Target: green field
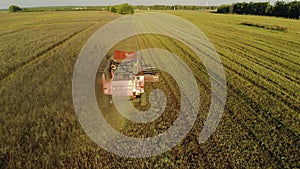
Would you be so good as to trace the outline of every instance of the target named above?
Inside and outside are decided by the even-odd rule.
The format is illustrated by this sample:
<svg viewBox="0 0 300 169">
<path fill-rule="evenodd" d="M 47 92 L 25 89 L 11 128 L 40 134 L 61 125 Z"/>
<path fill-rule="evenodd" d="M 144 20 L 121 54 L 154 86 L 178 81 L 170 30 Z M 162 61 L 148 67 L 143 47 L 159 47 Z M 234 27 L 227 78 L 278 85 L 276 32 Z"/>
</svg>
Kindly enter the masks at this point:
<svg viewBox="0 0 300 169">
<path fill-rule="evenodd" d="M 210 103 L 210 83 L 204 66 L 191 50 L 181 43 L 168 37 L 149 34 L 130 38 L 116 45 L 111 51 L 115 49 L 133 51 L 153 47 L 166 49 L 176 54 L 190 67 L 197 81 L 201 96 L 201 110 L 193 129 L 183 141 L 171 150 L 159 156 L 142 159 L 119 157 L 100 148 L 89 138 L 79 124 L 72 102 L 72 79 L 74 66 L 79 52 L 90 36 L 102 26 L 119 17 L 119 15 L 106 12 L 86 11 L 68 12 L 14 13 L 0 12 L 0 112 L 0 168 L 164 168 L 300 168 L 299 152 L 300 148 L 300 46 L 300 21 L 280 18 L 242 15 L 228 15 L 191 11 L 171 11 L 167 12 L 188 20 L 200 28 L 207 36 L 215 47 L 224 65 L 227 81 L 228 93 L 225 111 L 216 132 L 203 144 L 198 143 L 197 138 L 206 118 Z M 102 96 L 101 83 L 95 81 L 95 89 L 98 94 L 99 108 L 106 112 L 105 117 L 114 128 L 124 134 L 136 137 L 147 137 L 163 132 L 176 119 L 178 111 L 178 90 L 171 77 L 161 71 L 161 83 L 149 85 L 149 89 L 159 88 L 165 92 L 169 101 L 166 111 L 160 119 L 150 124 L 135 124 L 125 119 L 109 106 L 109 96 Z M 266 29 L 277 27 L 286 28 L 285 31 Z M 100 66 L 105 65 L 105 60 Z M 259 27 L 249 25 L 261 25 Z M 253 23 L 247 25 L 242 23 Z"/>
</svg>

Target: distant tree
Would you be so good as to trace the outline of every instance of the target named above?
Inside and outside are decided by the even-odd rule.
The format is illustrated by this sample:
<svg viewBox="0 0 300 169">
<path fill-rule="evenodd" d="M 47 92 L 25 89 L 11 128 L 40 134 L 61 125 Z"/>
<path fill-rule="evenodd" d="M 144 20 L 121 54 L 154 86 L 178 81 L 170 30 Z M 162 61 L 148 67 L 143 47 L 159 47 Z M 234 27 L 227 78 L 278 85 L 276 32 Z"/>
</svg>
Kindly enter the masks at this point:
<svg viewBox="0 0 300 169">
<path fill-rule="evenodd" d="M 270 6 L 269 2 L 259 2 L 257 3 L 253 3 L 255 4 L 255 8 L 256 10 L 254 14 L 257 15 L 266 15 L 268 12 Z"/>
<path fill-rule="evenodd" d="M 287 17 L 292 18 L 299 18 L 300 20 L 299 16 L 300 18 L 300 1 L 294 1 L 287 4 L 287 10 L 286 8 L 287 12 Z"/>
<path fill-rule="evenodd" d="M 110 7 L 110 11 L 114 13 L 117 13 L 125 15 L 126 14 L 133 14 L 134 12 L 134 8 L 133 6 L 128 4 L 127 2 L 126 4 L 124 4 L 113 6 Z"/>
<path fill-rule="evenodd" d="M 168 7 L 164 5 L 154 5 L 153 8 L 155 10 L 164 10 L 168 9 Z"/>
<path fill-rule="evenodd" d="M 122 4 L 117 7 L 117 13 L 122 14 L 133 14 L 134 12 L 133 6 L 130 5 L 126 3 L 127 4 Z"/>
<path fill-rule="evenodd" d="M 272 15 L 276 16 L 280 16 L 287 17 L 287 4 L 283 1 L 277 1 L 274 6 L 272 13 Z"/>
<path fill-rule="evenodd" d="M 271 10 L 271 6 L 272 7 L 270 3 L 268 1 L 265 9 L 265 15 L 269 15 Z"/>
<path fill-rule="evenodd" d="M 230 6 L 232 5 L 222 5 L 217 9 L 217 13 L 230 13 Z"/>
<path fill-rule="evenodd" d="M 15 12 L 20 11 L 23 9 L 16 5 L 12 5 L 10 6 L 9 7 L 9 12 Z"/>
<path fill-rule="evenodd" d="M 244 14 L 244 6 L 246 5 L 243 5 L 247 3 L 234 3 L 232 6 L 232 13 L 240 14 Z"/>
<path fill-rule="evenodd" d="M 116 7 L 115 6 L 111 6 L 113 7 L 110 7 L 110 12 L 115 13 L 117 13 Z"/>
</svg>

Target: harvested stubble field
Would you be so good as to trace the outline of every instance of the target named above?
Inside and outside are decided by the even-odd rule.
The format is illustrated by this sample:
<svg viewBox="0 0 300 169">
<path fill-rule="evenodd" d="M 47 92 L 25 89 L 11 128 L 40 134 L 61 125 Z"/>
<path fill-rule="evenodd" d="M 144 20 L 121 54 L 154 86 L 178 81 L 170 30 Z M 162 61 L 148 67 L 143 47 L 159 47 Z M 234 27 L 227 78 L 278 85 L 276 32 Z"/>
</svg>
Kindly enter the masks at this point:
<svg viewBox="0 0 300 169">
<path fill-rule="evenodd" d="M 0 168 L 130 168 L 271 168 L 300 168 L 300 162 L 299 154 L 300 146 L 299 136 L 300 130 L 300 76 L 300 21 L 278 18 L 254 16 L 228 15 L 182 11 L 170 12 L 190 21 L 201 29 L 209 38 L 219 54 L 224 66 L 227 79 L 228 93 L 225 111 L 217 130 L 209 140 L 203 144 L 199 144 L 197 140 L 200 131 L 206 118 L 210 103 L 210 85 L 204 65 L 185 45 L 168 37 L 150 34 L 132 37 L 121 42 L 112 49 L 135 51 L 151 47 L 166 49 L 177 55 L 190 67 L 197 82 L 201 96 L 201 103 L 199 116 L 192 130 L 182 142 L 168 152 L 158 156 L 142 159 L 119 157 L 100 148 L 85 134 L 78 121 L 72 104 L 72 79 L 74 64 L 83 45 L 90 36 L 102 26 L 120 16 L 104 12 L 53 12 L 31 13 L 0 13 L 0 67 L 0 125 Z M 158 88 L 165 92 L 168 100 L 167 108 L 160 118 L 149 124 L 139 124 L 130 122 L 120 115 L 110 103 L 110 97 L 102 95 L 101 83 L 95 81 L 95 87 L 99 104 L 99 108 L 105 112 L 104 116 L 115 129 L 124 134 L 136 137 L 146 137 L 155 135 L 162 132 L 171 125 L 178 115 L 178 103 L 180 99 L 177 87 L 172 78 L 164 72 L 160 72 L 160 83 L 147 85 L 147 95 L 151 89 Z M 260 25 L 274 25 L 287 28 L 285 32 L 244 25 L 245 22 Z M 106 64 L 104 60 L 100 67 Z"/>
</svg>

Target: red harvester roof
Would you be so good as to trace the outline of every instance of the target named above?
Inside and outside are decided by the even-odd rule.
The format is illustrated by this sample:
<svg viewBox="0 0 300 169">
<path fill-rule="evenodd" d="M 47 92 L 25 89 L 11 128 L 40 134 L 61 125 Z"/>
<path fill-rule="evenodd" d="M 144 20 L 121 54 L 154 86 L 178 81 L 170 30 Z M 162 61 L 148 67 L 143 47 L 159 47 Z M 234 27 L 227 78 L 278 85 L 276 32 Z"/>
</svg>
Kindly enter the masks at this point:
<svg viewBox="0 0 300 169">
<path fill-rule="evenodd" d="M 114 60 L 123 60 L 128 57 L 128 58 L 132 58 L 136 57 L 136 56 L 135 52 L 125 52 L 117 50 L 115 51 L 114 52 Z"/>
</svg>

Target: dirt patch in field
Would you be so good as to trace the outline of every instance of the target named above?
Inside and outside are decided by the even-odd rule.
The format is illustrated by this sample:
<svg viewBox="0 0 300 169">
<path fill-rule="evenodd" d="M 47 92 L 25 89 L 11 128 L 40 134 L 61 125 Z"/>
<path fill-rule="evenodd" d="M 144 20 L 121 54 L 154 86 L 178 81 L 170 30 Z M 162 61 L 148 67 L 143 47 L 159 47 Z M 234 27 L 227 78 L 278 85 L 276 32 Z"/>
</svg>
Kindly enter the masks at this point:
<svg viewBox="0 0 300 169">
<path fill-rule="evenodd" d="M 286 27 L 275 25 L 266 25 L 253 23 L 247 22 L 242 22 L 244 23 L 239 23 L 242 25 L 254 27 L 266 29 L 272 30 L 285 32 L 288 31 L 288 28 Z"/>
</svg>

